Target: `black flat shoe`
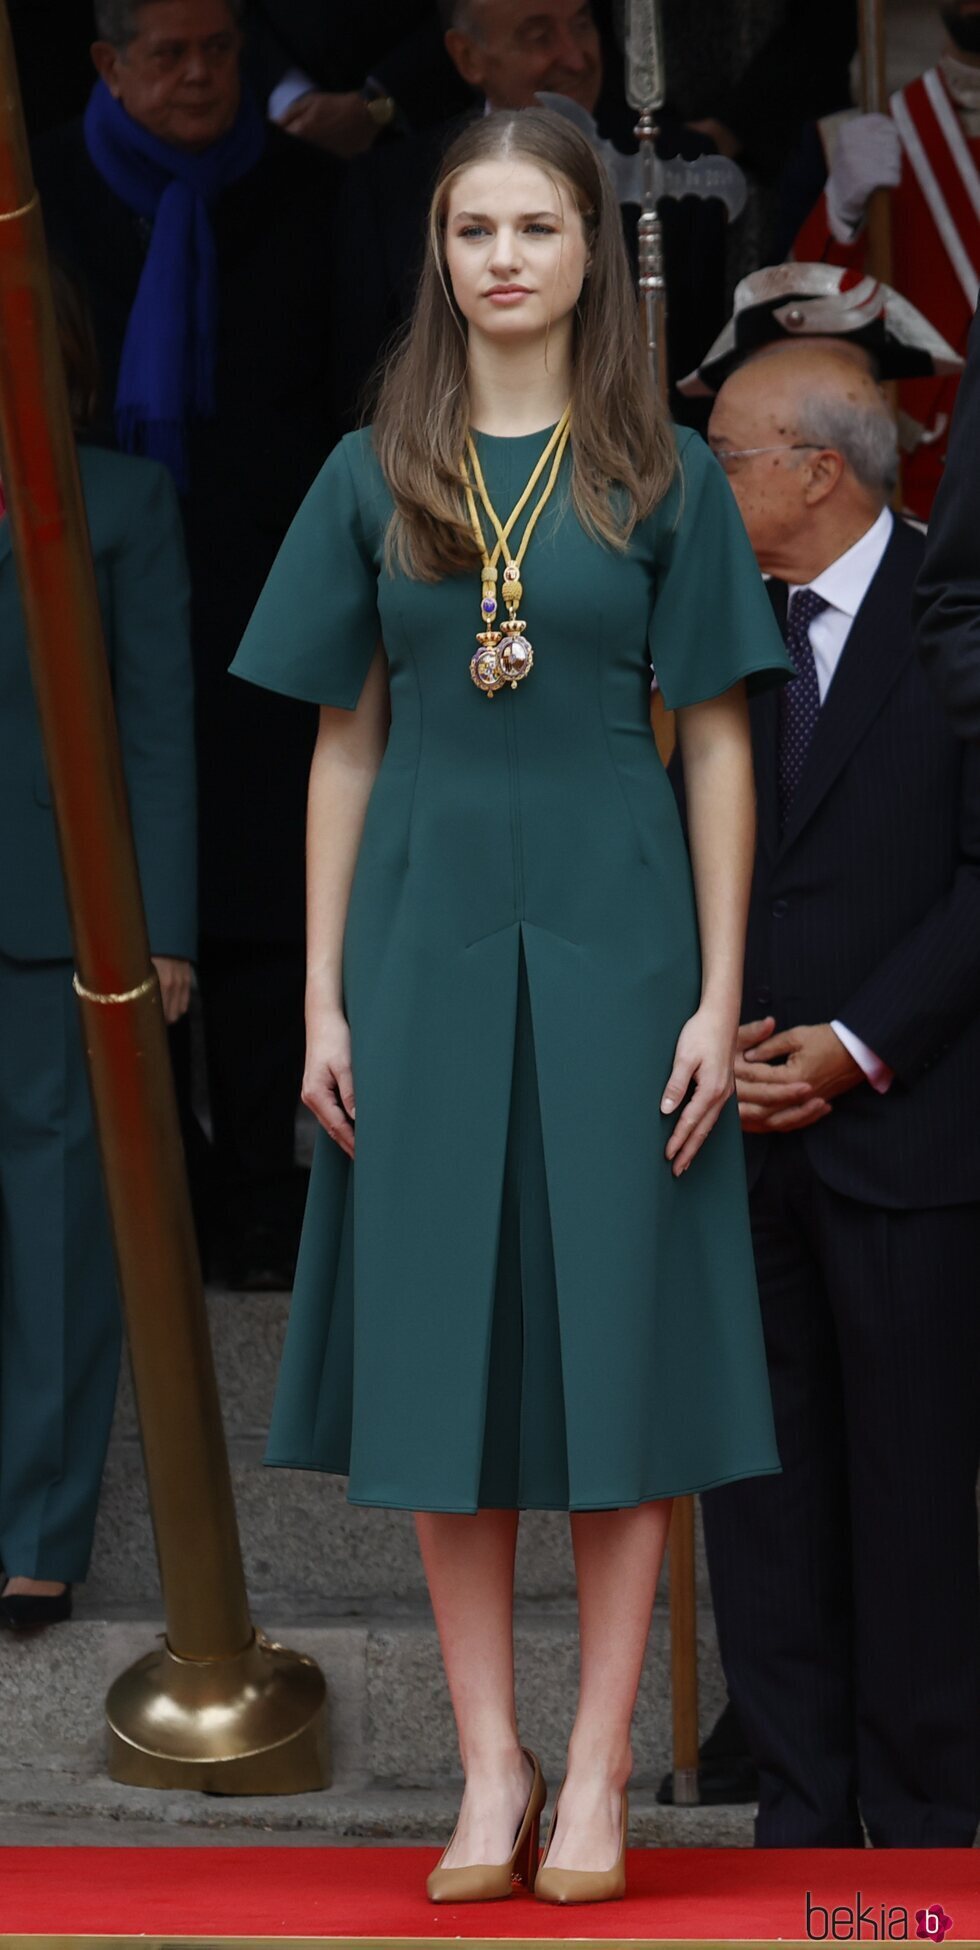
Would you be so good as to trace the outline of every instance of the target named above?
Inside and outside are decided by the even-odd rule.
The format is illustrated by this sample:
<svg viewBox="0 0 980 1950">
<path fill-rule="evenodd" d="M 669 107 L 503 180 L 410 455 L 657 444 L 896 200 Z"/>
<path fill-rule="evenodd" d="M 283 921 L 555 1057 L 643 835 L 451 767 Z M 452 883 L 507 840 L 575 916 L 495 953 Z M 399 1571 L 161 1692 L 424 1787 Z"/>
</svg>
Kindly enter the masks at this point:
<svg viewBox="0 0 980 1950">
<path fill-rule="evenodd" d="M 72 1585 L 66 1584 L 64 1591 L 57 1595 L 14 1594 L 10 1596 L 0 1595 L 0 1624 L 15 1632 L 35 1630 L 70 1619 L 72 1614 Z"/>
<path fill-rule="evenodd" d="M 294 1232 L 291 1236 L 259 1221 L 244 1227 L 238 1240 L 228 1248 L 225 1272 L 230 1291 L 281 1293 L 291 1291 L 294 1279 L 298 1239 Z"/>
</svg>

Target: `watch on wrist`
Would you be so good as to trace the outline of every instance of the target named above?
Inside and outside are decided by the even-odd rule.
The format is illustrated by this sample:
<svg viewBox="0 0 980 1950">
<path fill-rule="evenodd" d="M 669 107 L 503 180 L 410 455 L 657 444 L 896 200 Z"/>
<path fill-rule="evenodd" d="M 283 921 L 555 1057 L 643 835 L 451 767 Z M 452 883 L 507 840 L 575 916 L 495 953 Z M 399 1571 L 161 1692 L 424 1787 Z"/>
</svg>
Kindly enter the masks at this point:
<svg viewBox="0 0 980 1950">
<path fill-rule="evenodd" d="M 397 114 L 397 105 L 393 97 L 368 82 L 359 92 L 366 105 L 368 113 L 379 132 L 391 126 Z"/>
</svg>

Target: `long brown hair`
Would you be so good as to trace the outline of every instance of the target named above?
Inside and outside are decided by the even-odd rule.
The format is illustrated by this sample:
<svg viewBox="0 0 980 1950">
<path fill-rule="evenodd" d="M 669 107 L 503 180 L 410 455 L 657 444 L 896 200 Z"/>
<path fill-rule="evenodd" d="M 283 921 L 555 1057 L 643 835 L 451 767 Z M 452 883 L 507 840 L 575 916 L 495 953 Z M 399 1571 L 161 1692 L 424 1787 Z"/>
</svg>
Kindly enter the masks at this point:
<svg viewBox="0 0 980 1950">
<path fill-rule="evenodd" d="M 57 333 L 66 375 L 72 424 L 76 434 L 87 430 L 94 423 L 98 408 L 101 379 L 94 324 L 88 303 L 78 283 L 59 261 L 52 260 L 50 268 Z"/>
<path fill-rule="evenodd" d="M 541 109 L 496 112 L 471 124 L 452 144 L 442 162 L 431 205 L 425 258 L 411 324 L 384 374 L 373 419 L 375 449 L 396 506 L 388 534 L 388 558 L 419 579 L 433 581 L 477 561 L 459 474 L 468 426 L 466 322 L 452 294 L 446 269 L 445 230 L 449 190 L 458 175 L 473 164 L 501 157 L 521 157 L 566 185 L 583 220 L 591 263 L 574 316 L 571 501 L 584 528 L 614 548 L 624 549 L 635 526 L 665 496 L 677 464 L 671 428 L 650 375 L 617 202 L 604 169 L 585 137 L 559 114 Z"/>
</svg>

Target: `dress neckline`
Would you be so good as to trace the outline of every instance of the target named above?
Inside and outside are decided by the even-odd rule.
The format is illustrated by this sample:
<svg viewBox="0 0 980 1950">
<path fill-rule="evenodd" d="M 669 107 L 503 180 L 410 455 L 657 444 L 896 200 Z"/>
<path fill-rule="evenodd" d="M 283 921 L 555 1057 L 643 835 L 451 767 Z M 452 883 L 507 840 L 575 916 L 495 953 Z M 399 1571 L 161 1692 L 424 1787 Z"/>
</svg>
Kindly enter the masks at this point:
<svg viewBox="0 0 980 1950">
<path fill-rule="evenodd" d="M 494 435 L 472 426 L 470 431 L 476 440 L 498 445 L 514 445 L 546 439 L 558 424 L 557 420 L 539 429 L 522 435 Z"/>
</svg>

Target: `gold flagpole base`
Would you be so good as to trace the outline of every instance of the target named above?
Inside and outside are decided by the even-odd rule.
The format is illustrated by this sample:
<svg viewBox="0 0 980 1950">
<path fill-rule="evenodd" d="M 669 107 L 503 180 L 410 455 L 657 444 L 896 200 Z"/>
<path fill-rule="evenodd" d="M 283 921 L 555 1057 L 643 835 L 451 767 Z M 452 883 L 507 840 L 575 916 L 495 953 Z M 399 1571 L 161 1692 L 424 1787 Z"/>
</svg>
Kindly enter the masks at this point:
<svg viewBox="0 0 980 1950">
<path fill-rule="evenodd" d="M 300 1793 L 325 1788 L 330 1780 L 325 1681 L 314 1660 L 270 1642 L 258 1633 L 243 1652 L 229 1657 L 202 1661 L 182 1659 L 164 1643 L 116 1678 L 107 1698 L 108 1772 L 115 1782 L 161 1789 L 183 1788 L 228 1795 Z"/>
</svg>

